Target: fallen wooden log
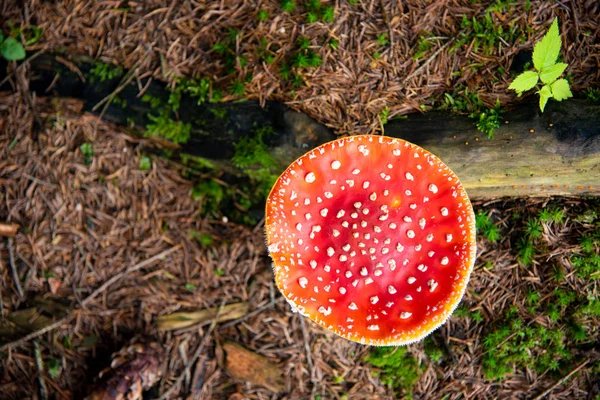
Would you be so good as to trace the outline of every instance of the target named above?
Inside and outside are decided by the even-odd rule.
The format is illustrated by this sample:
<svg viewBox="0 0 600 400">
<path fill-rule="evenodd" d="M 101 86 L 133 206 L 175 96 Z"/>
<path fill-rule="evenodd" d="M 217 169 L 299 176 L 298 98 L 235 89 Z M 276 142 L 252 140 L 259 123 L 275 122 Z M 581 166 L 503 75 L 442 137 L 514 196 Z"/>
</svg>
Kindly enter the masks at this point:
<svg viewBox="0 0 600 400">
<path fill-rule="evenodd" d="M 508 196 L 589 195 L 600 195 L 600 105 L 574 99 L 561 102 L 550 102 L 542 115 L 536 103 L 520 103 L 517 108 L 504 114 L 505 123 L 495 131 L 495 138 L 489 139 L 478 131 L 470 118 L 445 112 L 429 112 L 425 114 L 410 115 L 406 120 L 392 120 L 385 127 L 385 135 L 405 139 L 421 146 L 441 158 L 461 179 L 471 198 L 492 198 Z M 269 102 L 263 107 L 254 101 L 197 104 L 197 100 L 184 94 L 181 98 L 179 109 L 169 115 L 192 126 L 189 141 L 172 147 L 180 151 L 209 160 L 222 170 L 236 175 L 231 159 L 235 153 L 235 144 L 244 138 L 252 137 L 259 127 L 269 127 L 272 133 L 264 138 L 269 152 L 278 162 L 274 172 L 280 172 L 296 158 L 308 150 L 335 138 L 332 131 L 303 114 L 292 110 L 279 103 Z M 147 98 L 156 99 L 157 103 L 168 104 L 170 92 L 163 83 L 152 81 L 145 90 L 146 100 L 139 96 L 140 85 L 134 81 L 125 85 L 122 77 L 94 83 L 87 79 L 94 61 L 85 57 L 70 55 L 54 56 L 44 54 L 31 62 L 33 73 L 29 87 L 41 96 L 52 92 L 55 96 L 83 98 L 86 102 L 85 111 L 94 111 L 110 121 L 143 131 L 150 122 L 149 115 L 156 115 L 157 109 Z M 116 97 L 114 93 L 118 93 L 119 102 L 108 102 L 105 109 L 94 107 L 98 102 Z"/>
</svg>

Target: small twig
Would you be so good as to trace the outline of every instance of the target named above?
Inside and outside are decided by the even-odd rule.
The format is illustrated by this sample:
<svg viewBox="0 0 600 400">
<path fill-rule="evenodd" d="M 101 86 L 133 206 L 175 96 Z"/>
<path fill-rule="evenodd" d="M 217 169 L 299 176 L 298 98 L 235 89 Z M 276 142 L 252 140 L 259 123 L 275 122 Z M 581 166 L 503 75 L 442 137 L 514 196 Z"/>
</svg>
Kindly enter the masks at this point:
<svg viewBox="0 0 600 400">
<path fill-rule="evenodd" d="M 447 42 L 442 46 L 435 52 L 418 68 L 409 75 L 404 81 L 407 82 L 412 78 L 417 75 L 421 73 L 422 70 L 441 52 L 448 46 L 452 43 L 453 43 L 455 39 L 453 38 Z"/>
<path fill-rule="evenodd" d="M 305 352 L 306 352 L 307 362 L 309 366 L 309 370 L 311 375 L 311 382 L 313 379 L 313 370 L 314 366 L 312 358 L 311 353 L 309 342 L 310 339 L 306 328 L 304 320 L 304 316 L 300 315 L 299 314 L 299 318 L 302 332 Z"/>
<path fill-rule="evenodd" d="M 381 8 L 383 15 L 384 22 L 387 27 L 390 43 L 393 48 L 394 45 L 394 41 L 393 30 L 390 24 L 389 17 L 387 11 L 385 7 L 386 3 L 386 0 L 380 0 L 381 4 Z M 392 9 L 394 8 L 393 6 Z"/>
<path fill-rule="evenodd" d="M 442 337 L 442 342 L 443 344 L 445 349 L 449 355 L 453 363 L 453 364 L 457 364 L 457 361 L 450 347 L 448 339 L 448 331 L 447 327 L 444 327 L 443 331 L 440 332 Z"/>
<path fill-rule="evenodd" d="M 541 394 L 534 398 L 533 400 L 540 400 L 544 398 L 549 394 L 555 389 L 567 380 L 581 369 L 587 364 L 589 360 L 586 360 L 578 366 L 568 374 Z"/>
<path fill-rule="evenodd" d="M 153 262 L 166 256 L 180 249 L 182 245 L 179 245 L 164 251 L 144 261 L 129 268 L 124 272 L 114 276 L 102 285 L 85 299 L 81 302 L 82 306 L 86 306 L 90 302 L 103 291 L 115 282 L 128 274 L 136 271 L 148 265 Z M 12 348 L 17 347 L 27 342 L 55 329 L 68 322 L 76 316 L 76 310 L 73 310 L 66 316 L 54 323 L 27 335 L 22 338 L 6 344 L 0 347 L 0 352 L 6 351 Z"/>
<path fill-rule="evenodd" d="M 9 74 L 1 81 L 0 82 L 0 87 L 4 85 L 9 79 L 11 79 L 14 74 L 24 67 L 24 65 L 27 65 L 27 63 L 33 60 L 46 51 L 44 50 L 39 50 L 28 58 L 23 61 L 16 69 Z"/>
<path fill-rule="evenodd" d="M 289 101 L 285 102 L 286 105 L 297 104 L 301 104 L 309 102 L 314 100 L 318 100 L 327 98 L 327 96 L 323 95 L 317 95 L 312 97 L 311 97 L 301 100 L 293 101 Z"/>
<path fill-rule="evenodd" d="M 102 104 L 104 104 L 102 110 L 99 115 L 99 120 L 102 120 L 108 108 L 111 104 L 115 98 L 136 76 L 136 70 L 140 63 L 139 60 L 127 73 L 121 80 L 118 87 L 114 91 L 104 98 L 93 107 L 91 111 L 95 112 L 99 109 Z M 94 135 L 96 135 L 98 125 L 97 122 L 94 126 Z"/>
<path fill-rule="evenodd" d="M 130 273 L 137 271 L 156 261 L 165 257 L 181 248 L 181 244 L 164 251 L 148 259 L 129 268 L 123 272 L 116 275 L 111 278 L 103 284 L 85 299 L 81 303 L 84 307 L 92 301 L 96 297 L 114 283 Z"/>
<path fill-rule="evenodd" d="M 14 283 L 20 298 L 24 297 L 24 293 L 20 283 L 20 279 L 16 268 L 14 256 L 13 245 L 13 239 L 8 237 L 8 240 L 9 262 Z"/>
<path fill-rule="evenodd" d="M 41 352 L 38 341 L 34 341 L 34 351 L 36 364 L 38 372 L 38 379 L 40 388 L 40 397 L 44 400 L 48 400 L 48 391 L 44 380 L 45 372 L 44 364 Z"/>
<path fill-rule="evenodd" d="M 22 93 L 28 104 L 32 115 L 34 119 L 34 124 L 31 131 L 31 137 L 36 141 L 39 133 L 44 127 L 44 122 L 39 115 L 36 110 L 35 101 L 35 92 L 32 92 L 29 87 L 29 81 L 22 76 L 24 74 L 17 74 L 16 76 L 18 83 L 22 89 Z"/>
<path fill-rule="evenodd" d="M 220 307 L 212 321 L 211 325 L 205 334 L 203 338 L 201 343 L 191 359 L 186 365 L 183 372 L 181 373 L 173 384 L 158 400 L 163 400 L 171 398 L 172 393 L 177 389 L 185 377 L 189 374 L 192 367 L 197 361 L 202 353 L 207 344 L 209 339 L 213 332 L 217 323 L 219 315 L 224 307 L 225 301 L 224 299 Z"/>
<path fill-rule="evenodd" d="M 116 96 L 135 78 L 136 74 L 136 70 L 139 64 L 139 60 L 128 72 L 121 80 L 118 87 L 112 92 L 107 96 L 98 102 L 92 109 L 93 112 L 96 112 L 103 104 L 104 106 L 99 116 L 101 120 L 106 111 Z"/>
<path fill-rule="evenodd" d="M 72 313 L 71 313 L 56 322 L 41 329 L 25 336 L 22 338 L 12 342 L 6 344 L 0 347 L 0 352 L 6 351 L 12 348 L 17 347 L 29 341 L 45 334 L 46 333 L 58 328 L 63 324 L 68 322 L 76 316 Z"/>
<path fill-rule="evenodd" d="M 501 342 L 493 349 L 489 349 L 478 355 L 470 362 L 474 362 L 472 363 L 479 361 L 484 356 L 493 350 L 498 349 L 505 343 L 507 342 L 515 336 L 519 332 L 513 332 Z M 536 322 L 536 319 L 532 319 L 526 324 L 525 328 L 529 327 L 529 326 L 535 322 Z"/>
</svg>

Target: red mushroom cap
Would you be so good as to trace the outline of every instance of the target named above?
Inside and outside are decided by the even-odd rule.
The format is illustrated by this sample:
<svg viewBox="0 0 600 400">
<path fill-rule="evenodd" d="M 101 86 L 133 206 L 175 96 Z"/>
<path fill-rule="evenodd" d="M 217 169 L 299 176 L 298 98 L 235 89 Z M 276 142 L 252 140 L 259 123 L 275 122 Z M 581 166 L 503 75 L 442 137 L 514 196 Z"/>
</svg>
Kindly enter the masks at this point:
<svg viewBox="0 0 600 400">
<path fill-rule="evenodd" d="M 266 225 L 268 248 L 272 258 L 277 286 L 294 308 L 318 324 L 347 339 L 370 345 L 402 345 L 420 340 L 444 323 L 462 298 L 475 260 L 476 252 L 474 212 L 466 193 L 455 174 L 436 157 L 420 147 L 402 140 L 381 136 L 363 135 L 339 139 L 320 146 L 295 161 L 277 180 L 267 200 Z"/>
</svg>

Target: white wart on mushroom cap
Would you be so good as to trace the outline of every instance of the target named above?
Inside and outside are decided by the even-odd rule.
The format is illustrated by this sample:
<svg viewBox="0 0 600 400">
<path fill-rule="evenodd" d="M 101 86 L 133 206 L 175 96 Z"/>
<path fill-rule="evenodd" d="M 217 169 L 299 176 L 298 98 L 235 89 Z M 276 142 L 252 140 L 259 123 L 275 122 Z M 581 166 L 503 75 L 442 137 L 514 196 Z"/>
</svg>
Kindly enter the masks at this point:
<svg viewBox="0 0 600 400">
<path fill-rule="evenodd" d="M 347 339 L 370 345 L 403 345 L 422 339 L 443 323 L 460 302 L 474 264 L 476 254 L 474 213 L 466 193 L 455 174 L 436 157 L 418 146 L 402 140 L 382 136 L 362 135 L 339 139 L 316 148 L 294 162 L 277 180 L 267 200 L 266 213 L 267 240 L 278 288 L 295 308 L 318 324 Z"/>
</svg>

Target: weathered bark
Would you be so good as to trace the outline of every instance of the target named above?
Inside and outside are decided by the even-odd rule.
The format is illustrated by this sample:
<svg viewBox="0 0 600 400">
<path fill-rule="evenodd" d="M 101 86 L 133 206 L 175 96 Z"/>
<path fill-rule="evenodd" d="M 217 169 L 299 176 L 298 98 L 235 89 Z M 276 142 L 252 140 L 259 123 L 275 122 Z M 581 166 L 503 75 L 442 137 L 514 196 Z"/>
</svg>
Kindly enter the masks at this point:
<svg viewBox="0 0 600 400">
<path fill-rule="evenodd" d="M 493 139 L 489 139 L 479 132 L 471 119 L 449 113 L 437 112 L 409 116 L 407 120 L 393 120 L 385 126 L 385 135 L 404 139 L 419 145 L 440 157 L 460 178 L 472 198 L 490 198 L 507 196 L 586 195 L 600 195 L 600 105 L 572 99 L 561 103 L 550 102 L 542 115 L 539 111 L 536 103 L 519 104 L 516 110 L 505 113 L 506 123 L 497 130 Z M 235 171 L 229 162 L 235 151 L 235 145 L 241 138 L 251 136 L 257 127 L 270 126 L 275 133 L 264 138 L 270 152 L 278 161 L 281 170 L 309 149 L 336 138 L 332 131 L 303 114 L 293 111 L 278 103 L 268 101 L 264 108 L 254 101 L 197 105 L 197 101 L 184 95 L 175 118 L 192 124 L 192 135 L 189 141 L 180 147 L 180 151 L 212 160 L 225 171 Z M 32 62 L 33 74 L 30 87 L 40 95 L 46 95 L 50 92 L 58 96 L 83 98 L 86 102 L 85 110 L 90 111 L 97 102 L 108 96 L 119 86 L 121 78 L 93 84 L 81 78 L 91 70 L 90 59 L 71 55 L 69 63 L 48 55 L 39 57 Z M 139 98 L 139 85 L 134 80 L 120 91 L 121 104 L 110 104 L 103 117 L 110 121 L 143 129 L 149 123 L 148 114 L 157 114 L 157 110 Z M 169 92 L 164 85 L 154 80 L 145 92 L 167 104 Z"/>
<path fill-rule="evenodd" d="M 496 130 L 494 139 L 489 139 L 476 130 L 471 120 L 439 113 L 429 113 L 415 117 L 409 117 L 407 121 L 391 122 L 386 129 L 386 135 L 401 137 L 425 148 L 440 157 L 460 178 L 471 197 L 527 196 L 600 194 L 600 106 L 579 100 L 568 100 L 561 103 L 551 102 L 542 115 L 535 103 L 522 104 L 516 110 L 505 113 L 505 124 Z"/>
</svg>

